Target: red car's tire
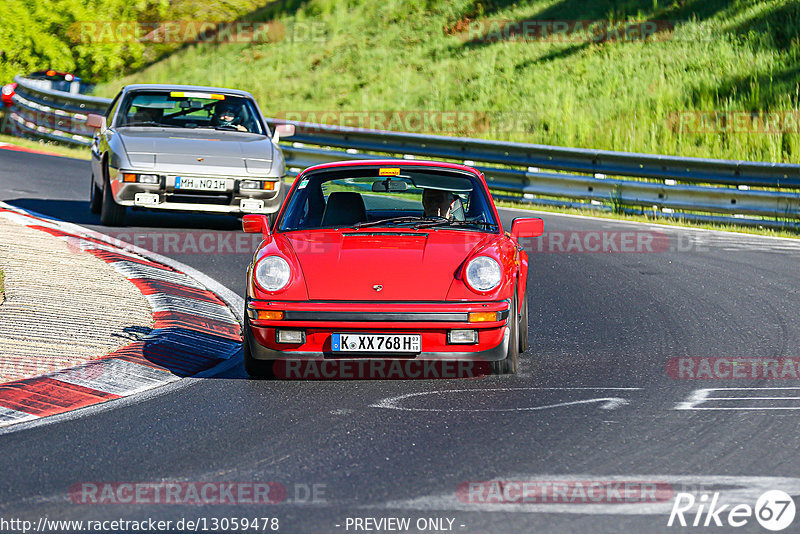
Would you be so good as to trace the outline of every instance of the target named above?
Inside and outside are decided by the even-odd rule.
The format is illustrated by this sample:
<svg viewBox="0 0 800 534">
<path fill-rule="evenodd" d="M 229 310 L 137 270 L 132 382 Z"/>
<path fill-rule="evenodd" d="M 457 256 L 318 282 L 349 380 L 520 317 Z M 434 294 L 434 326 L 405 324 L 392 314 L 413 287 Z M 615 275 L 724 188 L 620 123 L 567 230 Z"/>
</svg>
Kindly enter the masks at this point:
<svg viewBox="0 0 800 534">
<path fill-rule="evenodd" d="M 519 336 L 519 353 L 522 354 L 529 348 L 528 333 L 529 335 L 528 319 L 529 321 L 528 312 L 528 302 L 527 295 L 524 296 L 519 323 L 518 338 Z"/>
<path fill-rule="evenodd" d="M 249 319 L 245 313 L 243 336 L 243 357 L 245 370 L 251 378 L 266 379 L 270 379 L 274 378 L 273 365 L 274 361 L 263 361 L 253 358 L 250 346 L 250 339 L 252 335 L 250 331 Z"/>
<path fill-rule="evenodd" d="M 517 300 L 516 289 L 512 301 L 512 306 L 509 315 L 509 321 L 510 333 L 506 358 L 502 360 L 491 362 L 491 369 L 494 374 L 514 374 L 517 372 L 518 362 L 519 343 L 518 334 L 519 331 L 518 326 L 517 312 L 518 308 Z"/>
</svg>

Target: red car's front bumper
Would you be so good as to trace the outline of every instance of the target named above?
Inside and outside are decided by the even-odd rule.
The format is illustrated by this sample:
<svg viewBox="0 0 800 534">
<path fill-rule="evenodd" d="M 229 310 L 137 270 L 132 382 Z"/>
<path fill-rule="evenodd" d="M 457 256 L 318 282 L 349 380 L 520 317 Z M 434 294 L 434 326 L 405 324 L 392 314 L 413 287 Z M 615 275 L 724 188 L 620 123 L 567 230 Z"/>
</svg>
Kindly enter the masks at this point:
<svg viewBox="0 0 800 534">
<path fill-rule="evenodd" d="M 352 358 L 409 357 L 419 359 L 465 358 L 495 361 L 506 359 L 510 334 L 508 325 L 510 309 L 508 301 L 477 303 L 442 302 L 438 303 L 358 302 L 285 302 L 248 299 L 246 309 L 249 325 L 247 331 L 249 347 L 254 358 L 260 360 L 270 360 L 282 358 Z M 333 333 L 419 334 L 421 338 L 421 351 L 416 353 L 332 352 L 332 337 Z M 447 335 L 449 330 L 477 330 L 479 340 L 474 344 L 449 344 Z M 278 329 L 303 330 L 306 342 L 295 344 L 278 343 L 276 333 Z M 488 313 L 497 312 L 497 321 L 469 322 L 469 313 Z M 281 320 L 258 320 L 258 311 L 284 312 Z"/>
</svg>

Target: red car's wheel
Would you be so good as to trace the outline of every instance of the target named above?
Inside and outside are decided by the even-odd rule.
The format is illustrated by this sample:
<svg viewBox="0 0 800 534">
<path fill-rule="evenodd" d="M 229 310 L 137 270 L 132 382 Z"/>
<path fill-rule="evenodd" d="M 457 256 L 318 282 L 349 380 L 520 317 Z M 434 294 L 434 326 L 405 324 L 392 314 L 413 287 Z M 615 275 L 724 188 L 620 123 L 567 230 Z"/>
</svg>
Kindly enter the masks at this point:
<svg viewBox="0 0 800 534">
<path fill-rule="evenodd" d="M 491 362 L 491 366 L 493 374 L 513 374 L 517 372 L 518 363 L 519 341 L 518 337 L 519 333 L 517 316 L 518 304 L 515 290 L 512 302 L 512 307 L 509 314 L 509 323 L 510 333 L 506 358 L 499 361 Z"/>
<path fill-rule="evenodd" d="M 519 353 L 524 353 L 529 348 L 528 335 L 529 331 L 528 324 L 528 300 L 526 295 L 523 300 L 519 323 L 518 338 L 519 336 Z"/>
</svg>

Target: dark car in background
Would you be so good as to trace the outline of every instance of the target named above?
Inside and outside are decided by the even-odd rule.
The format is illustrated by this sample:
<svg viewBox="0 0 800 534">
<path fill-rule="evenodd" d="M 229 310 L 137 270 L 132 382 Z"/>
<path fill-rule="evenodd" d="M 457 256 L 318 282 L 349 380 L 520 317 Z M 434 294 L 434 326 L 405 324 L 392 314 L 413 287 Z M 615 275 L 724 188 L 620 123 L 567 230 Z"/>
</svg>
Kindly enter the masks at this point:
<svg viewBox="0 0 800 534">
<path fill-rule="evenodd" d="M 87 89 L 80 78 L 69 72 L 59 71 L 50 69 L 33 72 L 24 77 L 38 88 L 68 92 L 74 94 L 86 92 Z M 17 84 L 16 82 L 11 82 L 3 86 L 0 90 L 0 99 L 6 107 L 12 106 Z"/>
</svg>

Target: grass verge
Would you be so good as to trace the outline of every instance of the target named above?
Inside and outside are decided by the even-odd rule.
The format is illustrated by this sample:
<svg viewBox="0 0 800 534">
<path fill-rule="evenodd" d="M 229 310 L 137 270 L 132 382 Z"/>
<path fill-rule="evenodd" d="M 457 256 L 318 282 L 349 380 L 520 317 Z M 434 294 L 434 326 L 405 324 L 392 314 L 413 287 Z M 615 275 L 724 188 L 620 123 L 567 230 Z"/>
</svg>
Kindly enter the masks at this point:
<svg viewBox="0 0 800 534">
<path fill-rule="evenodd" d="M 416 0 L 282 0 L 247 14 L 246 21 L 271 21 L 279 31 L 271 42 L 194 43 L 141 70 L 97 88 L 97 93 L 112 97 L 122 85 L 141 82 L 180 83 L 242 88 L 254 93 L 266 115 L 340 124 L 577 147 L 755 161 L 800 162 L 800 4 L 795 0 L 599 0 L 589 3 L 577 0 L 454 0 L 450 2 L 420 2 Z M 601 40 L 584 31 L 570 30 L 547 39 L 536 33 L 507 37 L 506 28 L 519 28 L 522 23 L 571 23 L 591 20 L 613 30 L 658 20 L 660 29 L 646 38 L 617 36 Z M 448 121 L 443 112 L 461 113 Z M 421 119 L 415 112 L 430 113 Z"/>
</svg>

